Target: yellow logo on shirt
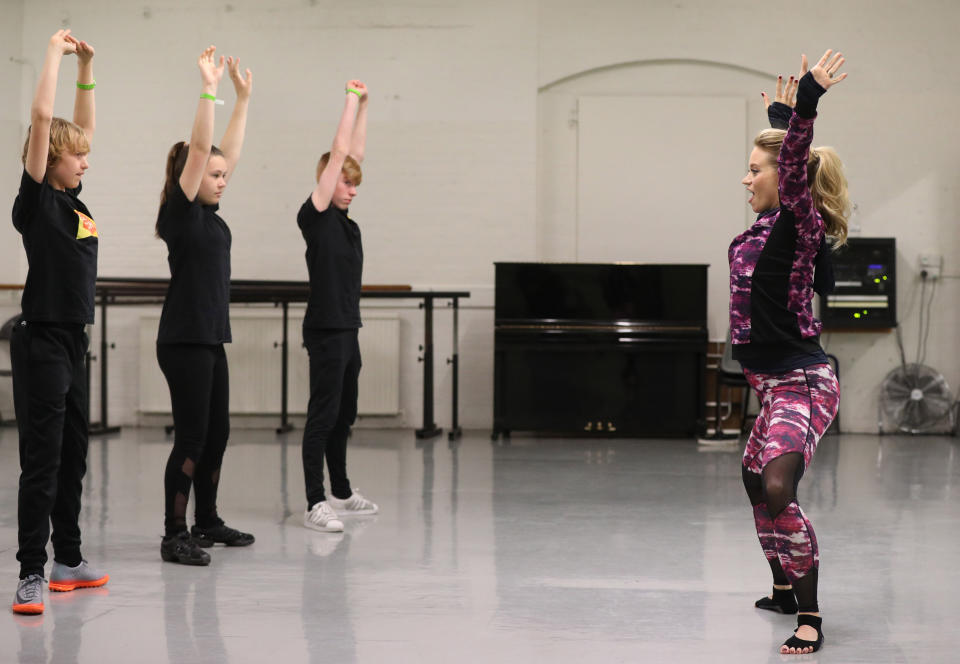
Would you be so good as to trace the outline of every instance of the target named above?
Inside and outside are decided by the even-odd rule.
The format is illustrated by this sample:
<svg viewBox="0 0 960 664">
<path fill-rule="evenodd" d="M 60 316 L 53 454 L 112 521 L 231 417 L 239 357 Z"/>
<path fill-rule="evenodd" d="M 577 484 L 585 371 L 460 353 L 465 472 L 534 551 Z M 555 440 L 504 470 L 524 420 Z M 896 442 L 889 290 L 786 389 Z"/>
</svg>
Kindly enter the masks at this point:
<svg viewBox="0 0 960 664">
<path fill-rule="evenodd" d="M 81 239 L 89 237 L 98 237 L 95 221 L 88 216 L 77 210 L 74 210 L 78 216 L 79 222 L 76 239 Z"/>
</svg>

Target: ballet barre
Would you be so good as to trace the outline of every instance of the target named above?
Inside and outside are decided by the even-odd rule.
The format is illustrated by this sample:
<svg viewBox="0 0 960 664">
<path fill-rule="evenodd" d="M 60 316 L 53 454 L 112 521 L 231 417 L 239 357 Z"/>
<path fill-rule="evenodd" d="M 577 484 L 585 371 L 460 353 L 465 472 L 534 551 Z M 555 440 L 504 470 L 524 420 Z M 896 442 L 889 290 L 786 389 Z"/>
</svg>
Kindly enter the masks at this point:
<svg viewBox="0 0 960 664">
<path fill-rule="evenodd" d="M 434 421 L 434 363 L 433 312 L 435 300 L 450 300 L 453 313 L 453 352 L 450 361 L 453 373 L 452 404 L 452 424 L 448 435 L 451 441 L 463 434 L 458 421 L 458 321 L 459 299 L 470 297 L 470 291 L 448 291 L 414 290 L 407 286 L 368 285 L 361 288 L 361 298 L 420 300 L 420 307 L 424 312 L 424 340 L 421 347 L 423 368 L 423 424 L 415 431 L 417 438 L 432 438 L 443 433 Z M 108 306 L 155 305 L 163 302 L 169 283 L 169 279 L 102 277 L 96 280 L 96 303 L 99 308 L 100 350 L 100 421 L 90 424 L 90 434 L 100 434 L 117 432 L 121 427 L 108 425 L 108 356 L 111 345 L 108 339 Z M 230 303 L 268 303 L 280 307 L 282 312 L 281 371 L 281 421 L 276 433 L 285 433 L 293 428 L 288 418 L 289 346 L 288 338 L 289 308 L 290 303 L 306 303 L 309 297 L 309 283 L 299 281 L 254 280 L 231 280 Z M 21 285 L 8 285 L 8 289 L 22 289 Z"/>
</svg>

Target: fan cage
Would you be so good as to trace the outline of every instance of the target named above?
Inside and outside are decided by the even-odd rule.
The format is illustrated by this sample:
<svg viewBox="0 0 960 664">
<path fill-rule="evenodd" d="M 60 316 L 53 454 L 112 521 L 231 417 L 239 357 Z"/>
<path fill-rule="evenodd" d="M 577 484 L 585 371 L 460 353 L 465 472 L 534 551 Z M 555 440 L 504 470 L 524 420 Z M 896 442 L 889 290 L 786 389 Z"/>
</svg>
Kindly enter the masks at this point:
<svg viewBox="0 0 960 664">
<path fill-rule="evenodd" d="M 910 363 L 892 369 L 881 383 L 878 404 L 878 427 L 880 433 L 941 434 L 956 434 L 957 403 L 943 375 L 930 367 L 916 363 Z"/>
</svg>

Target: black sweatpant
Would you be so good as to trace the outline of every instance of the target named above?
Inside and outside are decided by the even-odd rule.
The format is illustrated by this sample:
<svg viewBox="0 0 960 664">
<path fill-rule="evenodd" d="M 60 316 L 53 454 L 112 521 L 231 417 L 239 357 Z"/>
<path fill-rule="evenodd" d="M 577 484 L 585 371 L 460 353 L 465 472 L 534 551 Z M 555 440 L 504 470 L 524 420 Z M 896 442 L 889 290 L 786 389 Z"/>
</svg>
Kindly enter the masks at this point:
<svg viewBox="0 0 960 664">
<path fill-rule="evenodd" d="M 223 345 L 187 344 L 157 344 L 157 358 L 170 390 L 174 427 L 174 445 L 167 463 L 164 476 L 165 504 L 165 534 L 169 536 L 186 529 L 186 507 L 192 483 L 195 496 L 195 523 L 201 527 L 211 527 L 218 519 L 216 502 L 220 471 L 229 435 L 229 381 L 227 361 Z"/>
<path fill-rule="evenodd" d="M 304 328 L 304 345 L 309 353 L 310 394 L 302 448 L 306 495 L 308 507 L 325 500 L 323 481 L 323 467 L 325 458 L 329 477 L 332 496 L 343 499 L 348 498 L 352 492 L 346 472 L 346 448 L 351 426 L 357 416 L 358 379 L 361 367 L 361 360 L 357 329 L 327 330 L 315 330 Z"/>
<path fill-rule="evenodd" d="M 32 574 L 43 574 L 47 559 L 46 548 L 48 537 L 52 541 L 55 560 L 73 567 L 81 562 L 79 517 L 88 446 L 88 424 L 87 379 L 85 362 L 88 340 L 82 324 L 37 323 L 21 321 L 13 329 L 10 343 L 14 404 L 19 434 L 20 475 L 18 501 L 18 560 L 21 564 L 20 579 Z"/>
</svg>

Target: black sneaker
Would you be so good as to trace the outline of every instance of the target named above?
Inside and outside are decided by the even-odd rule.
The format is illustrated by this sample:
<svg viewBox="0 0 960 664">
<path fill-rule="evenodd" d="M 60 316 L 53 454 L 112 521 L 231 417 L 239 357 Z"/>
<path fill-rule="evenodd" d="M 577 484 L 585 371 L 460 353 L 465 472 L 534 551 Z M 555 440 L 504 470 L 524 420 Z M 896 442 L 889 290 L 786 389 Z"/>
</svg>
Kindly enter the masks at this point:
<svg viewBox="0 0 960 664">
<path fill-rule="evenodd" d="M 188 531 L 184 530 L 173 536 L 163 538 L 160 546 L 161 557 L 164 561 L 188 565 L 205 566 L 210 564 L 211 559 L 209 555 L 198 546 Z"/>
<path fill-rule="evenodd" d="M 219 518 L 214 526 L 203 528 L 199 526 L 195 525 L 191 528 L 191 535 L 199 547 L 211 547 L 216 543 L 221 543 L 227 546 L 247 546 L 255 542 L 255 537 L 251 534 L 242 532 L 227 526 Z"/>
</svg>

